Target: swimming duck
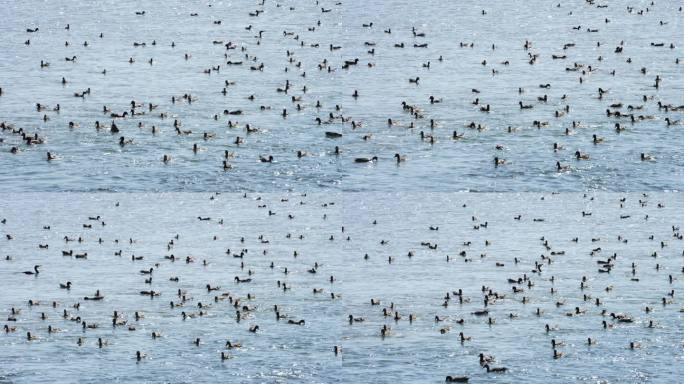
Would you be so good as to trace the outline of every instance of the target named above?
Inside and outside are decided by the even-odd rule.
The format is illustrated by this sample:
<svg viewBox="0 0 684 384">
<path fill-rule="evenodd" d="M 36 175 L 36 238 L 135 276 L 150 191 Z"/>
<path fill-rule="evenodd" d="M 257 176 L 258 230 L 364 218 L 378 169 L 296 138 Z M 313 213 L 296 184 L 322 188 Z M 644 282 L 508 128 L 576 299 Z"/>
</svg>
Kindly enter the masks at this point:
<svg viewBox="0 0 684 384">
<path fill-rule="evenodd" d="M 229 340 L 226 343 L 225 347 L 229 349 L 235 349 L 240 348 L 242 347 L 241 343 L 234 343 Z"/>
<path fill-rule="evenodd" d="M 483 366 L 489 363 L 494 362 L 494 357 L 489 355 L 485 355 L 482 353 L 480 353 L 479 356 L 479 362 L 481 366 Z"/>
<path fill-rule="evenodd" d="M 453 376 L 447 375 L 449 376 L 446 376 L 445 382 L 450 383 L 468 383 L 469 381 L 469 377 L 465 376 Z"/>
<path fill-rule="evenodd" d="M 504 367 L 490 367 L 489 364 L 487 364 L 483 367 L 487 370 L 488 374 L 489 372 L 500 373 L 504 373 L 508 371 L 508 368 Z"/>
<path fill-rule="evenodd" d="M 590 158 L 591 157 L 587 154 L 585 153 L 581 153 L 578 149 L 575 153 L 575 156 L 577 160 L 589 160 Z"/>
<path fill-rule="evenodd" d="M 363 157 L 359 158 L 355 158 L 354 162 L 357 163 L 365 163 L 374 162 L 378 160 L 378 157 L 376 156 L 371 157 L 373 158 L 365 158 Z"/>
<path fill-rule="evenodd" d="M 33 271 L 24 271 L 23 274 L 30 275 L 38 275 L 39 273 L 39 269 L 40 265 L 35 265 Z"/>
</svg>

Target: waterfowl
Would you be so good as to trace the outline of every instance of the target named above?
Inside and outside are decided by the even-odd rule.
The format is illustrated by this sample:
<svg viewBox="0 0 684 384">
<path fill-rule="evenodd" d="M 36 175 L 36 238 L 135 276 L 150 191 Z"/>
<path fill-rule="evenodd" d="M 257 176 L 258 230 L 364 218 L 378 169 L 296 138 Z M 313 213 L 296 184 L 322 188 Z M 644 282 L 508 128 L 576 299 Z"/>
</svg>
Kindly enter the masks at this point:
<svg viewBox="0 0 684 384">
<path fill-rule="evenodd" d="M 124 136 L 121 136 L 119 140 L 119 145 L 122 147 L 126 146 L 124 145 L 132 144 L 133 142 L 133 140 L 131 139 L 126 140 Z"/>
<path fill-rule="evenodd" d="M 640 156 L 641 161 L 654 161 L 655 159 L 655 157 L 654 157 L 649 154 L 645 153 L 641 153 Z"/>
<path fill-rule="evenodd" d="M 498 373 L 504 373 L 508 371 L 508 368 L 504 367 L 490 367 L 489 364 L 487 364 L 483 367 L 487 370 L 488 374 L 489 372 Z"/>
<path fill-rule="evenodd" d="M 40 265 L 35 265 L 33 271 L 24 271 L 23 274 L 28 275 L 36 275 L 36 277 L 39 273 L 39 269 Z"/>
<path fill-rule="evenodd" d="M 373 158 L 364 158 L 366 157 L 355 158 L 354 162 L 357 163 L 365 163 L 374 162 L 378 160 L 378 157 L 376 156 L 371 157 Z"/>
<path fill-rule="evenodd" d="M 479 362 L 481 366 L 483 366 L 489 363 L 494 362 L 494 357 L 489 355 L 485 355 L 482 353 L 480 353 L 479 356 Z"/>
<path fill-rule="evenodd" d="M 589 160 L 590 158 L 591 157 L 587 154 L 585 153 L 581 153 L 579 150 L 575 152 L 575 156 L 577 160 Z"/>
<path fill-rule="evenodd" d="M 342 134 L 340 133 L 328 131 L 325 132 L 326 137 L 331 138 L 338 138 L 342 137 Z"/>
<path fill-rule="evenodd" d="M 228 340 L 225 345 L 226 348 L 231 349 L 235 349 L 243 347 L 241 343 L 234 343 L 229 340 Z"/>
<path fill-rule="evenodd" d="M 449 376 L 446 376 L 445 382 L 450 383 L 468 383 L 469 381 L 469 377 L 465 376 L 453 376 L 447 375 Z"/>
</svg>

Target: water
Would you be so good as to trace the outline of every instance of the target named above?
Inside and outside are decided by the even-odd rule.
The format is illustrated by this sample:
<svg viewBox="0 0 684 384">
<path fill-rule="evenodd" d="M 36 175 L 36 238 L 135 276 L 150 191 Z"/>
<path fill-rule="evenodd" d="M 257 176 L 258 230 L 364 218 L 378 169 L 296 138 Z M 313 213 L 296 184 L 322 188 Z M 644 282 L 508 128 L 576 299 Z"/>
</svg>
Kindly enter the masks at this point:
<svg viewBox="0 0 684 384">
<path fill-rule="evenodd" d="M 0 336 L 3 354 L 0 375 L 3 382 L 92 382 L 111 381 L 184 382 L 391 382 L 443 382 L 445 375 L 468 375 L 472 382 L 677 382 L 681 376 L 683 338 L 681 303 L 666 293 L 682 290 L 682 243 L 678 237 L 684 203 L 680 194 L 563 194 L 381 193 L 242 194 L 44 194 L 28 193 L 0 201 L 2 255 L 12 256 L 0 269 L 2 316 L 10 316 L 12 306 L 21 310 L 12 323 L 18 331 Z M 483 285 L 506 297 L 488 306 L 494 325 L 471 313 L 483 309 Z M 225 292 L 253 309 L 238 324 L 230 302 L 212 300 Z M 488 374 L 477 364 L 479 352 L 496 356 L 495 366 L 507 366 L 507 374 Z M 63 310 L 101 327 L 84 331 L 78 323 L 62 319 Z M 611 273 L 599 273 L 597 260 L 607 260 L 614 252 L 618 255 Z M 447 308 L 442 306 L 445 293 L 460 289 L 469 301 L 461 305 L 453 294 Z M 303 327 L 274 319 L 274 304 L 290 319 L 307 321 Z M 205 316 L 183 320 L 180 312 L 198 313 L 197 302 L 210 305 Z M 564 342 L 562 359 L 552 359 L 551 338 Z M 617 323 L 601 310 L 632 316 L 633 323 Z M 554 260 L 538 274 L 531 271 L 542 254 Z M 185 307 L 170 309 L 169 301 L 180 302 L 176 290 L 187 291 Z M 391 302 L 403 318 L 397 321 L 381 313 Z M 87 260 L 61 256 L 62 249 L 88 253 Z M 525 275 L 535 284 L 532 288 L 506 282 Z M 129 323 L 113 328 L 110 323 L 114 309 Z M 37 277 L 20 274 L 35 264 L 43 266 Z M 223 348 L 226 340 L 242 343 L 243 348 L 229 351 Z M 102 301 L 83 301 L 99 289 L 105 297 Z M 226 255 L 226 251 L 248 250 L 243 259 Z M 139 271 L 154 267 L 151 285 Z M 251 269 L 252 283 L 234 283 L 234 276 L 247 278 Z M 347 315 L 366 318 L 364 322 L 348 325 Z M 138 295 L 143 289 L 162 293 L 156 298 Z M 135 350 L 146 352 L 148 358 L 136 363 Z M 384 340 L 379 332 L 384 323 L 392 329 Z M 576 306 L 587 312 L 580 316 L 567 316 Z M 26 342 L 25 331 L 38 335 L 38 340 Z M 110 344 L 98 349 L 97 337 L 105 338 Z M 47 325 L 62 329 L 61 333 L 47 334 Z M 68 280 L 74 284 L 70 291 L 58 288 Z M 459 331 L 473 338 L 461 345 Z M 220 351 L 229 352 L 233 359 L 221 361 Z M 255 323 L 261 327 L 255 335 L 247 330 Z M 220 286 L 218 291 L 207 292 L 205 285 Z M 438 245 L 436 250 L 421 245 L 422 241 Z M 333 354 L 334 345 L 343 347 L 340 356 Z M 512 293 L 512 285 L 525 289 L 523 293 Z M 586 346 L 587 337 L 597 340 L 597 345 Z M 629 350 L 629 342 L 639 342 L 640 348 Z M 28 307 L 28 299 L 41 302 L 39 306 Z M 378 307 L 370 305 L 370 298 L 382 301 Z M 581 276 L 586 276 L 586 288 L 580 289 Z M 546 334 L 545 324 L 559 328 Z M 153 341 L 151 332 L 160 332 L 162 337 Z M 279 288 L 276 281 L 286 283 L 290 290 Z M 180 259 L 174 262 L 163 257 L 172 254 Z M 603 319 L 615 327 L 603 330 Z M 77 337 L 85 337 L 84 345 L 77 346 Z M 184 263 L 185 256 L 192 256 L 196 262 Z M 64 242 L 64 236 L 84 241 Z M 135 310 L 145 315 L 135 322 Z M 319 264 L 315 275 L 306 271 Z M 446 320 L 435 324 L 435 314 Z M 662 297 L 675 302 L 661 305 Z M 549 250 L 539 240 L 548 239 Z M 200 347 L 191 343 L 200 336 Z M 131 255 L 145 257 L 132 262 Z M 44 311 L 49 320 L 39 320 Z M 451 327 L 445 335 L 438 330 Z"/>
<path fill-rule="evenodd" d="M 446 376 L 468 376 L 471 382 L 582 383 L 678 382 L 683 375 L 682 243 L 684 104 L 682 8 L 678 2 L 636 0 L 628 4 L 530 1 L 324 1 L 208 2 L 99 1 L 95 4 L 60 1 L 9 2 L 0 9 L 0 89 L 0 220 L 0 317 L 11 330 L 0 335 L 0 383 L 73 382 L 378 382 L 443 382 Z M 479 353 L 495 356 L 492 367 L 507 367 L 508 373 L 488 373 L 478 362 Z M 36 135 L 41 143 L 26 144 L 21 134 Z M 614 255 L 610 274 L 598 271 Z M 126 324 L 111 326 L 114 310 Z M 105 297 L 99 301 L 85 300 L 99 290 Z M 575 151 L 590 155 L 588 160 L 575 160 Z M 39 275 L 23 274 L 40 264 Z M 151 298 L 139 293 L 151 290 L 161 295 Z M 355 159 L 376 157 L 377 161 L 358 163 Z M 634 320 L 620 323 L 611 313 Z M 243 347 L 226 349 L 227 340 Z M 99 327 L 82 329 L 81 321 Z"/>
<path fill-rule="evenodd" d="M 44 144 L 28 146 L 8 131 L 0 132 L 0 190 L 7 191 L 396 191 L 609 191 L 682 190 L 684 162 L 679 144 L 684 138 L 681 124 L 668 126 L 663 119 L 683 120 L 682 112 L 660 110 L 656 103 L 682 105 L 681 46 L 684 36 L 678 2 L 637 0 L 627 5 L 611 4 L 605 9 L 579 0 L 562 3 L 560 8 L 546 1 L 515 1 L 502 3 L 422 1 L 419 5 L 403 0 L 375 2 L 269 2 L 265 4 L 213 1 L 201 5 L 180 1 L 158 3 L 106 1 L 88 7 L 68 1 L 10 2 L 3 9 L 0 73 L 0 120 L 46 139 Z M 160 106 L 145 115 L 116 120 L 120 134 L 94 129 L 95 120 L 109 125 L 112 119 L 101 111 L 105 105 L 117 114 L 130 110 L 130 101 Z M 628 105 L 644 105 L 633 114 L 653 117 L 636 123 L 605 115 L 609 105 L 620 102 L 626 115 Z M 425 117 L 417 120 L 401 110 L 402 100 L 421 108 Z M 233 170 L 222 171 L 223 150 L 234 151 Z M 326 120 L 331 112 L 351 120 L 317 125 L 314 118 Z M 595 69 L 585 75 L 564 70 L 576 63 Z M 375 165 L 355 165 L 353 158 L 379 156 Z M 173 128 L 174 118 L 193 134 L 177 136 Z M 574 161 L 575 149 L 590 153 L 590 161 Z M 477 97 L 492 110 L 486 114 L 470 103 Z M 435 135 L 433 146 L 419 139 L 420 130 Z M 572 172 L 556 173 L 555 161 L 573 166 Z M 191 103 L 170 101 L 188 92 L 197 99 Z M 582 123 L 572 136 L 563 135 L 575 120 Z M 509 165 L 493 168 L 493 156 L 505 158 Z M 571 113 L 557 119 L 553 114 L 569 104 Z M 212 41 L 233 42 L 239 49 L 228 50 Z M 391 157 L 398 152 L 408 159 L 398 167 Z M 642 151 L 656 156 L 655 162 L 640 162 Z M 274 155 L 275 164 L 259 163 L 261 155 Z M 486 131 L 465 128 L 471 121 L 486 126 Z M 327 139 L 324 131 L 342 132 L 343 138 Z M 276 92 L 288 79 L 292 87 L 287 94 Z M 117 143 L 121 135 L 135 142 L 122 148 Z M 344 61 L 357 58 L 360 64 L 343 70 Z M 591 135 L 605 136 L 605 144 L 593 145 Z M 45 162 L 47 150 L 57 154 L 59 161 Z M 244 111 L 240 116 L 223 116 L 224 109 Z M 453 130 L 466 134 L 464 140 L 451 141 Z M 317 70 L 325 59 L 335 72 Z M 627 128 L 620 135 L 613 132 L 616 121 Z M 534 119 L 549 123 L 542 130 L 532 126 Z M 552 143 L 561 142 L 566 149 L 555 154 Z M 444 99 L 440 104 L 429 104 L 429 95 Z M 174 158 L 167 166 L 160 161 L 165 153 Z M 251 71 L 249 66 L 264 63 L 264 71 Z M 518 101 L 535 106 L 530 110 L 520 110 Z M 47 111 L 36 112 L 36 102 L 49 106 Z M 89 88 L 92 92 L 84 98 L 72 96 Z M 244 61 L 242 66 L 227 66 L 225 61 Z M 248 135 L 245 124 L 262 130 Z M 203 141 L 203 132 L 216 134 L 214 139 Z M 237 148 L 233 143 L 238 135 L 246 142 Z M 223 96 L 224 81 L 235 81 Z M 206 74 L 202 71 L 220 65 L 220 71 Z M 228 119 L 239 122 L 238 128 L 228 128 Z M 195 142 L 203 148 L 195 155 L 191 149 Z M 412 37 L 412 26 L 426 37 Z M 461 48 L 459 42 L 474 43 L 474 48 Z M 540 55 L 530 66 L 528 53 Z M 19 146 L 20 154 L 9 154 L 11 146 Z M 552 60 L 552 55 L 568 55 L 566 60 Z M 657 90 L 653 86 L 657 75 L 663 80 Z M 291 97 L 301 97 L 299 112 Z M 599 87 L 609 92 L 597 100 Z M 529 51 L 522 48 L 526 40 L 533 42 Z M 311 153 L 298 160 L 297 150 Z M 258 9 L 263 11 L 257 18 L 248 14 Z M 343 154 L 334 156 L 334 146 L 339 146 Z M 39 27 L 38 33 L 27 33 L 25 29 Z M 407 81 L 420 76 L 419 86 Z M 343 48 L 330 52 L 330 43 Z M 284 120 L 280 114 L 285 107 L 289 114 Z M 623 42 L 623 53 L 613 52 Z M 388 117 L 399 123 L 388 127 Z M 362 125 L 353 130 L 351 119 Z M 536 101 L 546 93 L 547 103 Z M 77 55 L 76 63 L 63 60 Z M 153 136 L 152 125 L 162 130 Z M 71 120 L 80 127 L 68 129 Z M 430 118 L 438 125 L 431 131 Z M 427 42 L 428 48 L 412 47 Z M 51 64 L 41 69 L 40 60 Z M 406 48 L 393 48 L 402 41 Z"/>
</svg>

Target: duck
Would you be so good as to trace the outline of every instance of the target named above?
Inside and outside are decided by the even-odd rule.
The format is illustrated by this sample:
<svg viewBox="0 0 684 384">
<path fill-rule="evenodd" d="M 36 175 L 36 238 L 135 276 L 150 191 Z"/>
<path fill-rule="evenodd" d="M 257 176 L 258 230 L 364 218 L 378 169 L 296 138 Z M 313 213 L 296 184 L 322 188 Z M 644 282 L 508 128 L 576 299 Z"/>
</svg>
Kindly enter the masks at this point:
<svg viewBox="0 0 684 384">
<path fill-rule="evenodd" d="M 577 160 L 589 160 L 590 158 L 591 157 L 587 154 L 585 153 L 581 153 L 578 149 L 575 153 L 575 156 Z"/>
<path fill-rule="evenodd" d="M 446 377 L 445 382 L 450 383 L 468 383 L 469 381 L 469 377 L 465 376 L 453 376 L 449 375 L 447 376 Z"/>
<path fill-rule="evenodd" d="M 655 157 L 652 156 L 652 155 L 645 153 L 641 153 L 640 156 L 641 161 L 655 161 Z"/>
<path fill-rule="evenodd" d="M 39 270 L 40 265 L 35 265 L 33 271 L 24 271 L 23 274 L 28 275 L 36 275 L 36 276 L 40 273 Z"/>
<path fill-rule="evenodd" d="M 489 363 L 494 362 L 494 357 L 489 355 L 485 355 L 482 353 L 480 353 L 479 356 L 479 362 L 481 366 L 483 366 Z"/>
<path fill-rule="evenodd" d="M 375 162 L 379 159 L 378 158 L 377 156 L 372 156 L 374 157 L 368 158 L 363 157 L 355 158 L 354 162 L 357 163 L 364 163 Z"/>
<path fill-rule="evenodd" d="M 485 364 L 484 367 L 487 371 L 489 374 L 490 372 L 497 373 L 504 373 L 508 371 L 508 368 L 504 367 L 490 367 L 489 364 Z"/>
<path fill-rule="evenodd" d="M 243 347 L 241 343 L 234 343 L 229 340 L 228 340 L 225 345 L 226 348 L 231 349 L 235 349 Z"/>
<path fill-rule="evenodd" d="M 556 165 L 557 172 L 566 172 L 571 170 L 570 166 L 566 165 L 560 165 L 562 164 L 558 161 L 557 160 Z"/>
<path fill-rule="evenodd" d="M 132 144 L 133 142 L 133 140 L 131 139 L 126 140 L 124 136 L 121 136 L 119 140 L 119 145 L 122 147 L 126 146 L 124 145 Z"/>
<path fill-rule="evenodd" d="M 269 156 L 260 156 L 260 162 L 265 163 L 272 163 L 274 159 L 272 155 L 267 155 Z"/>
</svg>

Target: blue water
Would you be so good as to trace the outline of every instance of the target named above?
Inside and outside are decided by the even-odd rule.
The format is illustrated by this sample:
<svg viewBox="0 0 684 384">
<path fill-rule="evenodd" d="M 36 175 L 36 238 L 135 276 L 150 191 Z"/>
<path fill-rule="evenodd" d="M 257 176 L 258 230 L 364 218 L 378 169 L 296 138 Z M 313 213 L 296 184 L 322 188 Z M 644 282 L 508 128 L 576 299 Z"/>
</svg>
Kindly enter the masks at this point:
<svg viewBox="0 0 684 384">
<path fill-rule="evenodd" d="M 45 139 L 45 144 L 27 146 L 8 130 L 0 133 L 0 189 L 4 191 L 394 191 L 596 191 L 682 190 L 682 125 L 667 125 L 665 119 L 684 121 L 683 111 L 665 111 L 656 104 L 683 106 L 682 53 L 681 3 L 665 1 L 637 1 L 600 8 L 579 0 L 557 4 L 544 1 L 460 2 L 390 0 L 379 2 L 269 2 L 264 3 L 212 1 L 204 4 L 176 1 L 163 3 L 104 1 L 86 6 L 70 1 L 10 2 L 2 8 L 0 79 L 0 120 Z M 117 119 L 118 134 L 95 129 L 95 120 L 108 125 L 112 119 L 101 111 L 105 105 L 120 114 L 130 110 L 131 99 L 145 106 L 135 110 L 146 115 Z M 605 110 L 617 102 L 624 106 L 610 110 L 649 118 L 632 124 L 628 118 L 607 117 Z M 421 109 L 424 117 L 417 120 L 401 109 L 402 100 Z M 221 168 L 225 149 L 234 153 L 229 172 Z M 330 113 L 350 119 L 317 125 L 317 116 L 326 122 Z M 355 164 L 353 158 L 378 156 L 377 164 Z M 171 97 L 190 93 L 196 101 L 171 103 Z M 173 120 L 178 119 L 189 135 L 175 135 Z M 590 73 L 568 72 L 575 63 L 594 70 Z M 576 149 L 591 155 L 588 161 L 573 160 Z M 556 160 L 573 168 L 568 172 L 556 173 Z M 435 137 L 434 145 L 420 139 L 420 130 Z M 581 123 L 570 137 L 563 134 L 575 120 Z M 493 167 L 494 156 L 508 160 L 507 166 Z M 325 130 L 344 134 L 340 139 L 326 139 Z M 118 144 L 120 135 L 134 141 L 122 149 Z M 639 161 L 642 151 L 656 157 L 656 161 Z M 393 159 L 396 152 L 408 159 L 398 167 Z M 558 118 L 553 114 L 568 105 L 571 113 Z M 358 58 L 360 64 L 343 69 L 344 61 Z M 242 116 L 222 115 L 225 110 L 243 110 Z M 276 92 L 289 80 L 291 87 L 287 94 Z M 592 134 L 606 138 L 602 144 L 593 145 Z M 274 156 L 273 164 L 259 162 L 260 156 Z M 334 71 L 318 70 L 324 59 Z M 617 121 L 626 129 L 618 135 L 613 128 Z M 553 142 L 561 143 L 566 150 L 553 152 Z M 72 96 L 89 88 L 92 92 L 84 98 Z M 229 50 L 213 41 L 233 44 L 238 48 Z M 233 144 L 238 135 L 246 140 L 239 148 Z M 36 112 L 36 103 L 49 106 L 47 111 Z M 47 150 L 60 158 L 47 163 Z M 164 153 L 173 157 L 168 165 L 161 162 Z M 540 129 L 532 125 L 535 120 L 549 123 Z M 451 140 L 454 129 L 466 138 Z M 487 130 L 466 128 L 471 121 Z M 226 60 L 243 62 L 242 66 L 228 66 Z M 228 120 L 240 122 L 238 127 L 228 129 Z M 518 101 L 535 107 L 521 111 Z M 234 82 L 223 96 L 224 81 Z M 297 158 L 297 150 L 307 151 L 310 156 Z M 663 80 L 657 90 L 653 86 L 657 75 Z M 246 134 L 246 124 L 261 131 Z M 203 132 L 215 134 L 215 138 L 204 141 Z M 492 106 L 489 113 L 479 112 L 484 104 Z M 413 38 L 412 27 L 426 36 Z M 539 55 L 534 65 L 528 63 L 531 54 Z M 598 87 L 608 91 L 599 101 Z M 428 96 L 444 100 L 430 105 Z M 18 146 L 19 154 L 9 154 L 11 146 Z M 248 69 L 263 63 L 263 72 Z M 191 149 L 194 143 L 202 148 L 196 155 Z M 64 57 L 78 56 L 75 62 L 65 62 Z M 203 73 L 218 65 L 220 72 Z M 418 86 L 407 79 L 421 77 Z M 461 48 L 460 43 L 474 43 L 473 47 Z M 551 55 L 564 55 L 568 58 L 554 60 Z M 150 113 L 147 103 L 159 105 Z M 644 107 L 630 112 L 627 105 Z M 331 53 L 330 44 L 342 47 Z M 470 104 L 478 96 L 482 105 Z M 152 135 L 152 125 L 162 131 Z M 622 43 L 623 53 L 613 52 Z M 40 60 L 51 63 L 41 69 Z M 545 94 L 548 102 L 536 101 Z M 351 121 L 362 124 L 353 130 Z M 427 42 L 427 48 L 412 47 Z M 79 126 L 69 129 L 70 120 Z"/>
<path fill-rule="evenodd" d="M 40 1 L 2 3 L 0 34 L 0 324 L 9 328 L 0 334 L 0 383 L 105 382 L 438 383 L 448 375 L 469 377 L 472 383 L 673 383 L 684 377 L 684 310 L 679 299 L 684 271 L 681 227 L 684 207 L 684 101 L 682 4 L 675 1 L 600 2 L 383 0 L 255 1 Z M 490 366 L 508 368 L 507 373 L 488 373 L 478 362 L 479 353 L 495 356 Z M 598 270 L 613 255 L 610 273 Z M 241 321 L 229 299 L 240 301 Z M 114 310 L 125 324 L 111 326 Z M 103 300 L 85 300 L 99 290 Z M 39 264 L 39 275 L 23 274 Z M 152 290 L 161 295 L 153 298 L 139 293 Z M 243 346 L 227 350 L 226 340 Z M 97 327 L 83 329 L 80 320 Z"/>
<path fill-rule="evenodd" d="M 468 375 L 472 382 L 600 382 L 604 383 L 677 382 L 682 374 L 684 335 L 682 324 L 682 245 L 680 229 L 684 201 L 679 194 L 549 194 L 426 194 L 420 198 L 411 193 L 277 194 L 221 194 L 210 200 L 211 194 L 28 194 L 0 202 L 3 256 L 12 256 L 0 269 L 2 317 L 10 316 L 12 307 L 22 310 L 9 325 L 18 330 L 0 336 L 0 376 L 4 382 L 100 382 L 104 381 L 189 382 L 233 381 L 238 382 L 442 382 L 447 375 Z M 483 309 L 483 284 L 504 297 L 486 307 L 495 324 L 471 313 Z M 253 309 L 238 323 L 230 302 L 212 300 L 225 292 Z M 509 368 L 506 374 L 487 373 L 478 364 L 479 352 L 495 356 L 493 366 Z M 81 326 L 60 316 L 64 310 L 100 327 L 83 331 Z M 608 258 L 617 253 L 611 273 L 599 273 L 597 261 Z M 205 316 L 183 320 L 180 312 L 198 313 L 198 302 L 210 305 Z M 443 308 L 444 294 L 461 289 L 466 302 L 460 305 L 456 295 Z M 179 302 L 177 289 L 186 291 L 185 307 L 170 309 L 169 301 Z M 611 311 L 632 317 L 633 323 L 620 323 L 610 318 Z M 553 359 L 551 339 L 561 342 L 562 359 Z M 87 260 L 62 256 L 61 251 L 88 252 Z M 535 284 L 531 287 L 506 282 L 525 275 Z M 110 320 L 115 309 L 127 324 L 113 328 Z M 383 317 L 383 307 L 390 311 L 391 302 L 403 318 Z M 42 266 L 37 277 L 21 274 L 37 263 Z M 226 339 L 243 344 L 241 349 L 225 350 Z M 251 283 L 234 283 L 234 276 L 246 277 L 252 270 Z M 162 293 L 154 299 L 138 294 L 143 289 Z M 236 253 L 248 249 L 241 260 L 225 254 L 227 248 Z M 154 268 L 151 285 L 139 271 Z M 100 289 L 103 301 L 83 301 Z M 366 321 L 348 325 L 349 313 Z M 383 339 L 379 332 L 385 323 L 392 333 Z M 535 261 L 545 263 L 541 273 L 533 273 Z M 586 312 L 581 316 L 566 316 L 576 307 Z M 276 321 L 274 305 L 288 318 Z M 135 360 L 137 349 L 148 355 L 141 362 Z M 305 320 L 305 325 L 290 325 L 286 319 Z M 68 280 L 74 284 L 70 291 L 58 288 Z M 109 345 L 98 349 L 97 337 L 103 337 Z M 472 338 L 461 345 L 459 331 Z M 221 361 L 220 351 L 229 353 L 233 359 Z M 255 335 L 247 330 L 252 324 L 261 327 Z M 26 330 L 40 339 L 27 342 Z M 63 331 L 49 335 L 48 324 Z M 421 245 L 422 241 L 438 245 L 436 250 Z M 221 286 L 208 294 L 205 285 Z M 332 353 L 335 345 L 342 347 L 340 356 Z M 135 310 L 145 315 L 137 322 L 134 317 Z M 172 254 L 180 259 L 174 262 L 163 257 Z M 292 288 L 283 292 L 278 280 Z M 542 245 L 541 236 L 548 240 L 549 250 Z M 598 343 L 587 347 L 588 336 Z M 64 237 L 84 239 L 66 243 Z M 41 303 L 30 308 L 28 299 Z M 154 341 L 152 331 L 163 334 Z M 318 265 L 315 275 L 306 271 Z M 604 330 L 603 319 L 613 328 Z M 546 334 L 546 323 L 555 329 Z M 514 285 L 525 292 L 511 292 Z M 132 262 L 131 255 L 145 257 Z M 629 349 L 630 341 L 641 347 Z M 540 256 L 552 258 L 549 265 Z M 435 324 L 435 315 L 445 320 Z"/>
</svg>

